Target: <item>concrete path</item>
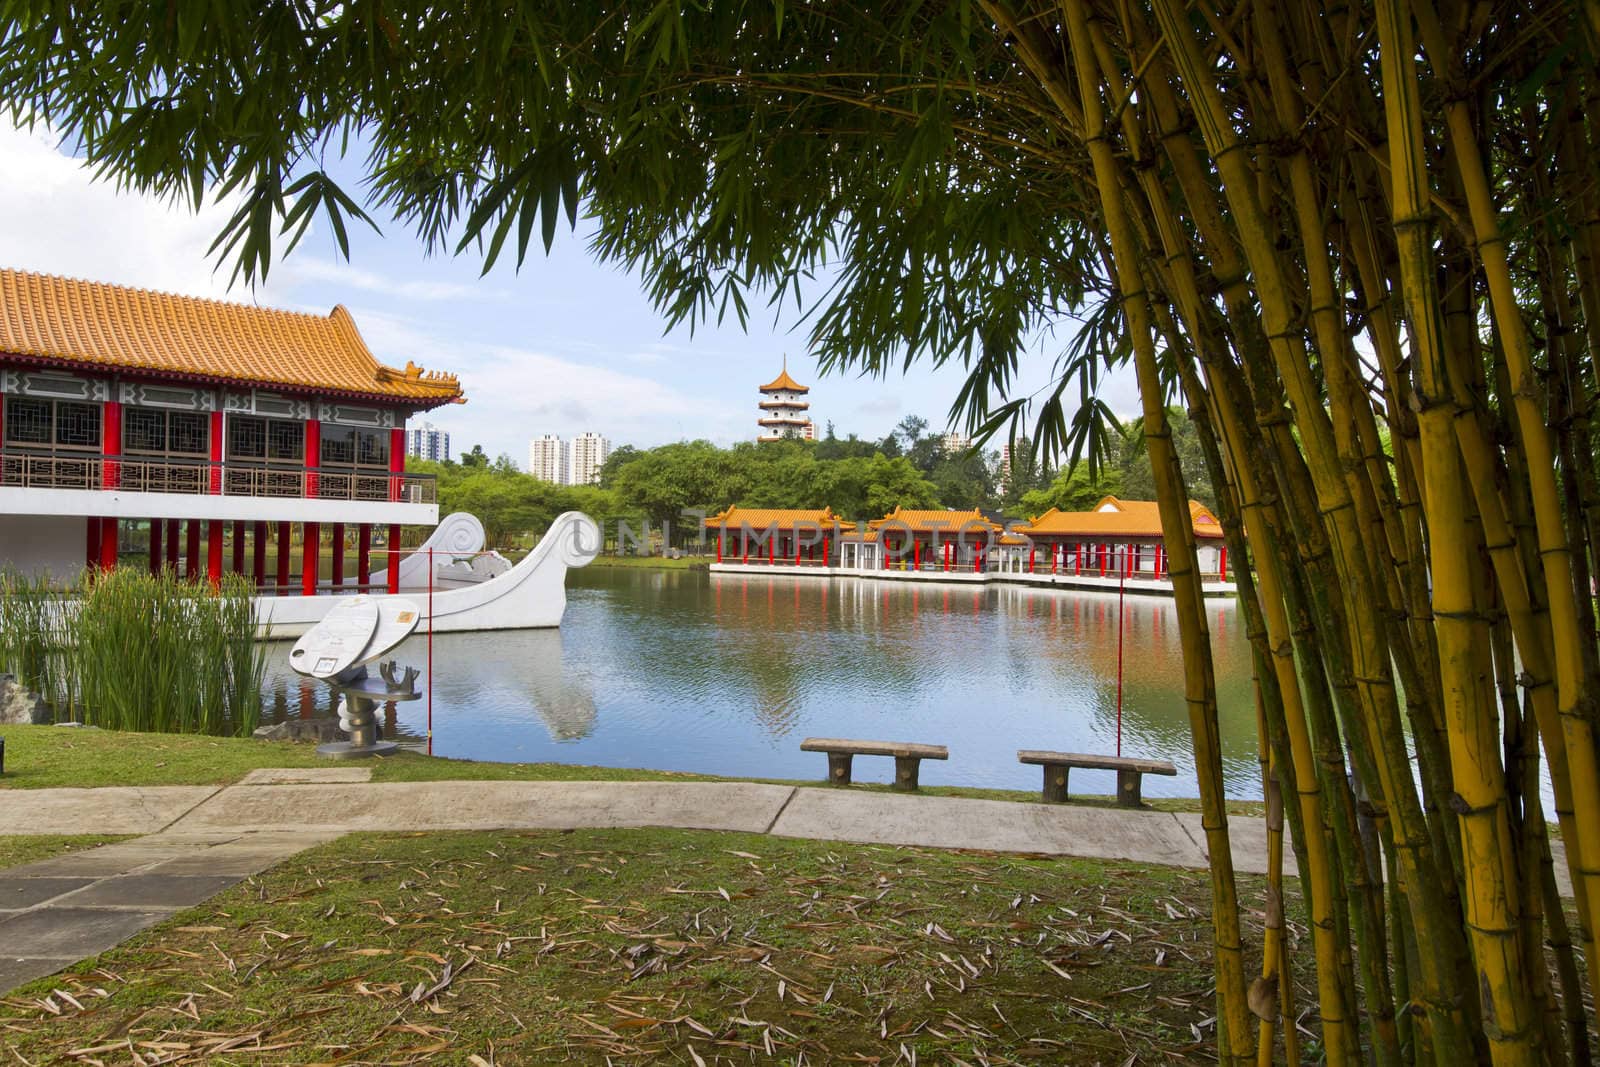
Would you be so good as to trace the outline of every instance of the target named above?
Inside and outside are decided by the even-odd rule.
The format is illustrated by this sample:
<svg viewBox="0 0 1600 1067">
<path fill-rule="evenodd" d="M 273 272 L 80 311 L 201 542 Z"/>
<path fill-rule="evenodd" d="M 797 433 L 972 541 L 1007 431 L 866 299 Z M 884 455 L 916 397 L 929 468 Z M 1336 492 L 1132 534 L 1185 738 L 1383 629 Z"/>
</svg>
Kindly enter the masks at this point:
<svg viewBox="0 0 1600 1067">
<path fill-rule="evenodd" d="M 229 832 L 213 834 L 160 833 L 0 871 L 0 993 L 103 952 L 186 907 L 196 905 L 246 877 L 260 872 L 305 849 L 340 835 L 297 831 L 248 834 Z M 19 792 L 8 797 L 14 802 L 26 795 Z"/>
<path fill-rule="evenodd" d="M 105 950 L 166 917 L 302 850 L 347 832 L 663 827 L 763 833 L 795 838 L 1044 854 L 1204 868 L 1208 858 L 1200 815 L 746 783 L 576 781 L 371 783 L 369 767 L 255 770 L 237 786 L 23 790 L 0 793 L 0 834 L 145 833 L 149 836 L 0 872 L 0 992 Z M 1237 817 L 1229 822 L 1233 864 L 1240 872 L 1266 873 L 1266 833 L 1261 819 Z M 1562 894 L 1570 895 L 1563 849 L 1552 841 Z"/>
</svg>

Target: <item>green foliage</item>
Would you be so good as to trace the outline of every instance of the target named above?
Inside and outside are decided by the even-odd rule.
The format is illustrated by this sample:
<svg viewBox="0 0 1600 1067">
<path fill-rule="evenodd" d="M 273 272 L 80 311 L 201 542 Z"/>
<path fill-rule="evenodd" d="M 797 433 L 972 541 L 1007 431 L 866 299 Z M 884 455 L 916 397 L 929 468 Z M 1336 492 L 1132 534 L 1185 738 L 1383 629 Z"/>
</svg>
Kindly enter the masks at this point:
<svg viewBox="0 0 1600 1067">
<path fill-rule="evenodd" d="M 464 455 L 462 464 L 409 459 L 407 470 L 435 475 L 441 516 L 462 510 L 474 515 L 483 523 L 488 547 L 502 549 L 516 547 L 520 539 L 543 533 L 558 514 L 568 511 L 582 511 L 606 525 L 619 513 L 614 491 L 594 486 L 561 486 L 546 482 L 518 470 L 514 462 L 504 455 L 490 464 L 480 447 Z"/>
<path fill-rule="evenodd" d="M 138 568 L 122 568 L 98 575 L 80 587 L 61 591 L 43 579 L 32 581 L 10 574 L 0 580 L 0 671 L 12 673 L 54 705 L 57 716 L 111 729 L 246 736 L 258 725 L 267 644 L 258 640 L 249 584 L 242 576 L 228 574 L 218 592 L 167 573 L 155 577 Z"/>
<path fill-rule="evenodd" d="M 1154 500 L 1156 494 L 1148 455 L 1143 438 L 1143 419 L 1129 423 L 1107 440 L 1101 460 L 1092 471 L 1086 460 L 1061 468 L 1051 481 L 1023 492 L 1017 498 L 1018 507 L 1031 517 L 1054 507 L 1067 511 L 1087 510 L 1107 494 L 1134 500 Z M 1180 408 L 1169 408 L 1168 419 L 1186 483 L 1192 497 L 1209 507 L 1215 507 L 1214 493 L 1194 425 Z"/>
</svg>

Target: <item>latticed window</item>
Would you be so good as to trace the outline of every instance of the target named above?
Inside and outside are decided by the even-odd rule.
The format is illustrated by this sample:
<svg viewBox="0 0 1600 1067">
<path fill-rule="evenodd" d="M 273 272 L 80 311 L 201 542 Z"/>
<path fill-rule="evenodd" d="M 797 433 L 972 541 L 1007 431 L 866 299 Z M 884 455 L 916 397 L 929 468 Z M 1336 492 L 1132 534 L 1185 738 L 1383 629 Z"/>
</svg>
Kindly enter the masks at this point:
<svg viewBox="0 0 1600 1067">
<path fill-rule="evenodd" d="M 300 464 L 304 453 L 304 425 L 294 421 L 235 415 L 228 418 L 228 455 L 230 460 Z"/>
<path fill-rule="evenodd" d="M 321 467 L 362 467 L 387 470 L 389 461 L 389 435 L 387 430 L 364 430 L 351 427 L 324 425 L 321 432 L 320 463 Z"/>
<path fill-rule="evenodd" d="M 97 404 L 26 397 L 7 397 L 5 407 L 4 430 L 6 443 L 13 446 L 83 450 L 98 450 L 101 443 L 101 407 Z"/>
<path fill-rule="evenodd" d="M 123 452 L 130 454 L 167 455 L 202 459 L 209 457 L 209 418 L 205 413 L 177 412 L 135 407 L 125 410 L 123 418 Z"/>
</svg>

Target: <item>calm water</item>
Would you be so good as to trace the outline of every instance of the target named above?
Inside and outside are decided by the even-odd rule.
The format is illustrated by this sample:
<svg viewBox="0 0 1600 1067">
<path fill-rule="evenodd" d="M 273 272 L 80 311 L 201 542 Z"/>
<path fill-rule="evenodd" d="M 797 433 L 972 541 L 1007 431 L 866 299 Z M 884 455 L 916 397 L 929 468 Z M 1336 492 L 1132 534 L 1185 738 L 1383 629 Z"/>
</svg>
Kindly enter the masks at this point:
<svg viewBox="0 0 1600 1067">
<path fill-rule="evenodd" d="M 818 735 L 944 743 L 951 749 L 950 761 L 923 763 L 924 783 L 1037 789 L 1041 771 L 1015 762 L 1017 748 L 1116 752 L 1117 600 L 1114 595 L 1005 587 L 974 588 L 849 579 L 833 580 L 591 568 L 569 573 L 569 605 L 561 630 L 441 635 L 434 640 L 433 722 L 435 754 L 486 760 L 567 762 L 762 777 L 821 778 L 826 759 L 797 749 L 804 736 Z M 1123 754 L 1171 759 L 1181 770 L 1178 778 L 1146 777 L 1146 795 L 1195 796 L 1176 617 L 1170 600 L 1128 597 L 1125 604 Z M 1232 601 L 1209 601 L 1229 795 L 1259 797 L 1248 647 Z M 269 688 L 282 715 L 329 708 L 325 687 L 307 685 L 286 668 L 287 643 L 274 644 Z M 389 736 L 425 736 L 427 711 L 420 701 L 394 708 Z M 1111 772 L 1077 772 L 1072 777 L 1077 791 L 1113 792 Z M 858 780 L 889 781 L 893 761 L 858 757 Z M 401 646 L 399 660 L 425 669 L 427 643 L 419 636 Z"/>
</svg>

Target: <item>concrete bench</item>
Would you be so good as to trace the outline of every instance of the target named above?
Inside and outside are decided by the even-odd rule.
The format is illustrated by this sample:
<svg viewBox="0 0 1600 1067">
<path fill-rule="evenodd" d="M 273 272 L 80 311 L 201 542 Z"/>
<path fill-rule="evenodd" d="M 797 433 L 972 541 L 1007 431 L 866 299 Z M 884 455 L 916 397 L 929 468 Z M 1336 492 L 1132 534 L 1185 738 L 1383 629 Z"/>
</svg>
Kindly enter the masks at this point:
<svg viewBox="0 0 1600 1067">
<path fill-rule="evenodd" d="M 1019 750 L 1018 762 L 1042 766 L 1044 775 L 1042 795 L 1045 802 L 1064 803 L 1068 801 L 1068 775 L 1072 768 L 1110 770 L 1117 771 L 1117 804 L 1126 807 L 1140 807 L 1142 774 L 1177 775 L 1177 768 L 1168 761 L 1038 750 Z"/>
<path fill-rule="evenodd" d="M 922 759 L 948 760 L 948 750 L 946 746 L 910 743 L 827 738 L 807 738 L 800 745 L 802 751 L 827 753 L 829 767 L 828 780 L 835 784 L 850 784 L 853 757 L 857 755 L 889 756 L 895 759 L 896 771 L 892 789 L 903 791 L 917 791 L 919 766 Z"/>
</svg>

